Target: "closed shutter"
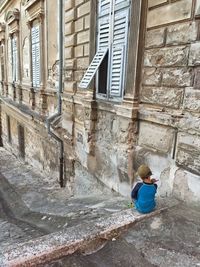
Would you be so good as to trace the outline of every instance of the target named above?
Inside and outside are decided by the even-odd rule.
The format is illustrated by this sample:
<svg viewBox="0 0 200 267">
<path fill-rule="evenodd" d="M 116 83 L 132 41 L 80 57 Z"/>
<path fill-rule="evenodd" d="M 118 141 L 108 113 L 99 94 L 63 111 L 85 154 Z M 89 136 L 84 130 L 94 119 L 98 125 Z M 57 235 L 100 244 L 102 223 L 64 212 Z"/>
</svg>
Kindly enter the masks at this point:
<svg viewBox="0 0 200 267">
<path fill-rule="evenodd" d="M 111 59 L 110 80 L 110 96 L 113 97 L 121 97 L 123 93 L 124 82 L 126 57 L 128 38 L 129 13 L 129 1 L 123 0 L 115 0 L 115 9 L 113 21 L 113 34 L 112 39 L 113 39 L 111 55 Z"/>
<path fill-rule="evenodd" d="M 83 89 L 87 89 L 90 83 L 94 77 L 100 66 L 109 48 L 109 37 L 110 33 L 109 16 L 111 4 L 111 0 L 100 0 L 98 3 L 99 14 L 98 25 L 98 43 L 97 52 L 94 57 L 84 76 L 81 81 L 79 85 L 79 87 Z"/>
<path fill-rule="evenodd" d="M 39 87 L 40 85 L 40 45 L 39 30 L 39 26 L 34 26 L 31 31 L 32 41 L 32 82 L 34 87 Z"/>
<path fill-rule="evenodd" d="M 1 47 L 1 52 L 0 56 L 1 60 L 1 81 L 4 81 L 4 48 L 2 44 L 1 46 L 0 49 Z"/>
<path fill-rule="evenodd" d="M 110 12 L 111 4 L 112 0 L 99 0 L 98 3 L 98 10 L 99 8 L 98 13 L 99 16 L 97 17 L 105 16 L 103 15 L 108 15 Z"/>
<path fill-rule="evenodd" d="M 12 49 L 12 73 L 13 81 L 14 83 L 17 79 L 17 45 L 16 38 L 12 38 L 12 45 L 11 43 L 12 47 L 11 45 Z"/>
</svg>

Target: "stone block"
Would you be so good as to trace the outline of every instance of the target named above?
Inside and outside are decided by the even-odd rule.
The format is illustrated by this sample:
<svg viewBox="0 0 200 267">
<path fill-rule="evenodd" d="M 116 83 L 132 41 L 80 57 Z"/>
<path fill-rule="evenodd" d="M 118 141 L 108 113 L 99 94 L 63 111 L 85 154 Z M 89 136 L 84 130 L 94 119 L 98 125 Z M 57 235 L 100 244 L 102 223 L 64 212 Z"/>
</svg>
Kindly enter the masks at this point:
<svg viewBox="0 0 200 267">
<path fill-rule="evenodd" d="M 77 17 L 80 17 L 90 13 L 90 1 L 87 2 L 79 7 L 77 9 Z"/>
<path fill-rule="evenodd" d="M 153 27 L 174 22 L 183 20 L 188 19 L 191 17 L 192 5 L 192 1 L 190 0 L 180 0 L 182 1 L 178 1 L 171 3 L 169 3 L 166 7 L 166 5 L 153 9 L 148 12 L 147 19 L 147 28 Z"/>
<path fill-rule="evenodd" d="M 200 68 L 198 67 L 194 69 L 194 88 L 196 89 L 200 89 Z"/>
<path fill-rule="evenodd" d="M 78 6 L 81 4 L 82 4 L 86 1 L 84 0 L 75 0 L 75 5 Z"/>
<path fill-rule="evenodd" d="M 172 128 L 166 127 L 151 123 L 145 122 L 140 122 L 139 139 L 138 141 L 141 146 L 145 147 L 154 151 L 156 151 L 164 153 L 168 153 L 171 151 L 173 143 L 174 135 L 174 131 Z"/>
<path fill-rule="evenodd" d="M 73 79 L 73 71 L 69 70 L 71 71 L 65 71 L 65 81 L 72 81 Z"/>
<path fill-rule="evenodd" d="M 156 67 L 163 66 L 167 67 L 167 66 L 171 67 L 175 67 L 186 66 L 188 61 L 188 56 L 189 48 L 186 46 L 180 46 L 178 47 L 168 47 L 162 48 L 152 49 L 145 51 L 144 60 L 144 65 L 150 67 Z"/>
<path fill-rule="evenodd" d="M 80 46 L 76 46 L 74 49 L 75 57 L 83 57 L 84 55 L 84 46 L 82 45 L 78 45 Z"/>
<path fill-rule="evenodd" d="M 174 88 L 160 87 L 147 87 L 143 86 L 141 93 L 141 100 L 142 102 L 155 104 L 167 107 L 178 108 L 180 107 L 181 102 L 183 95 L 183 89 Z"/>
<path fill-rule="evenodd" d="M 173 44 L 177 44 L 190 43 L 196 41 L 197 37 L 198 30 L 198 26 L 197 22 L 186 22 L 188 23 L 183 23 L 170 26 L 167 29 L 167 33 L 166 44 L 170 45 Z"/>
<path fill-rule="evenodd" d="M 173 188 L 173 194 L 175 197 L 176 198 L 186 202 L 189 204 L 190 204 L 194 205 L 195 201 L 197 204 L 200 200 L 200 196 L 199 192 L 200 188 L 200 181 L 199 176 L 187 171 L 183 168 L 179 168 L 175 173 Z"/>
<path fill-rule="evenodd" d="M 148 85 L 159 85 L 161 84 L 162 74 L 161 70 L 156 68 L 146 68 L 144 69 L 143 80 L 143 84 Z"/>
<path fill-rule="evenodd" d="M 177 150 L 176 159 L 177 163 L 185 168 L 190 170 L 196 173 L 200 174 L 200 137 L 196 135 L 192 135 L 185 133 L 180 133 L 178 136 L 178 140 L 177 145 L 178 143 Z"/>
<path fill-rule="evenodd" d="M 146 41 L 145 45 L 147 48 L 154 47 L 162 47 L 164 45 L 165 33 L 165 28 L 160 28 L 162 29 L 158 29 L 147 31 L 146 36 Z"/>
<path fill-rule="evenodd" d="M 84 29 L 89 29 L 90 25 L 90 15 L 86 15 L 88 16 L 85 16 L 84 21 Z"/>
<path fill-rule="evenodd" d="M 66 59 L 65 62 L 65 69 L 68 70 L 74 69 L 76 65 L 76 59 Z"/>
<path fill-rule="evenodd" d="M 72 10 L 68 10 L 65 14 L 65 23 L 67 23 L 76 19 L 76 14 L 75 9 L 70 9 Z"/>
<path fill-rule="evenodd" d="M 184 100 L 183 104 L 185 109 L 200 113 L 200 90 L 195 90 L 192 88 L 186 88 L 185 93 Z"/>
<path fill-rule="evenodd" d="M 89 65 L 89 58 L 87 57 L 83 57 L 85 58 L 78 58 L 77 61 L 77 69 L 87 69 Z"/>
<path fill-rule="evenodd" d="M 84 47 L 84 56 L 89 56 L 89 44 L 85 44 Z"/>
<path fill-rule="evenodd" d="M 69 59 L 73 57 L 73 47 L 68 47 L 66 48 L 65 48 L 64 52 L 65 50 L 65 59 Z"/>
<path fill-rule="evenodd" d="M 149 8 L 165 3 L 167 3 L 167 0 L 148 0 L 148 6 Z"/>
<path fill-rule="evenodd" d="M 84 74 L 84 71 L 75 71 L 74 74 L 74 80 L 77 81 L 81 81 L 82 78 Z"/>
<path fill-rule="evenodd" d="M 75 32 L 78 32 L 83 30 L 84 28 L 84 20 L 85 19 L 81 18 L 76 21 L 75 22 Z"/>
<path fill-rule="evenodd" d="M 65 1 L 65 11 L 69 11 L 68 10 L 73 8 L 74 6 L 74 0 L 69 0 Z"/>
<path fill-rule="evenodd" d="M 89 42 L 89 30 L 84 31 L 79 33 L 77 33 L 77 44 L 80 44 Z"/>
<path fill-rule="evenodd" d="M 191 66 L 195 66 L 200 65 L 200 42 L 195 43 L 191 44 L 189 56 L 189 60 L 188 65 Z"/>
<path fill-rule="evenodd" d="M 64 83 L 64 92 L 73 92 L 76 88 L 76 82 L 70 81 L 68 81 Z"/>
<path fill-rule="evenodd" d="M 74 29 L 74 22 L 68 22 L 70 23 L 66 23 L 65 26 L 65 35 L 68 35 L 73 33 Z"/>
<path fill-rule="evenodd" d="M 162 85 L 165 86 L 172 86 L 176 87 L 191 86 L 193 81 L 193 73 L 191 68 L 163 68 L 162 71 L 163 74 L 162 79 Z"/>
<path fill-rule="evenodd" d="M 76 34 L 73 34 L 65 36 L 65 47 L 68 47 L 76 45 Z"/>
<path fill-rule="evenodd" d="M 200 0 L 196 0 L 195 14 L 197 16 L 199 16 L 200 14 Z"/>
</svg>

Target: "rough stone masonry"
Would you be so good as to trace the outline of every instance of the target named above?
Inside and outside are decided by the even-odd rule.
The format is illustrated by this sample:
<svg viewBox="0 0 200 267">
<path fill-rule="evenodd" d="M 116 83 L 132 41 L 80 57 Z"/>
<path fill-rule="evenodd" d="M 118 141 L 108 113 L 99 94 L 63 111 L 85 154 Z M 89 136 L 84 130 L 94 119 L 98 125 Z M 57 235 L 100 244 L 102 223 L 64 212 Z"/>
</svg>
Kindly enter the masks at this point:
<svg viewBox="0 0 200 267">
<path fill-rule="evenodd" d="M 62 115 L 53 126 L 54 133 L 64 141 L 65 175 L 66 183 L 73 194 L 80 179 L 83 184 L 85 178 L 97 179 L 107 186 L 124 195 L 130 195 L 130 180 L 140 163 L 147 163 L 152 169 L 153 173 L 159 180 L 159 195 L 164 196 L 174 195 L 180 199 L 197 204 L 200 200 L 200 90 L 200 42 L 199 35 L 200 0 L 146 0 L 130 1 L 130 9 L 129 38 L 124 91 L 122 99 L 114 101 L 96 96 L 96 86 L 94 80 L 90 85 L 89 89 L 81 90 L 78 85 L 96 52 L 97 34 L 97 1 L 89 0 L 64 0 L 64 86 L 62 96 Z M 44 0 L 24 0 L 22 6 L 19 0 L 5 1 L 0 5 L 0 27 L 1 57 L 1 82 L 1 125 L 0 129 L 3 145 L 15 154 L 47 174 L 57 184 L 59 145 L 47 135 L 46 118 L 57 111 L 58 55 L 58 32 L 57 1 Z M 31 51 L 31 28 L 35 25 L 39 25 L 40 33 L 40 49 L 42 53 L 40 58 L 41 80 L 39 88 L 32 86 Z M 17 81 L 12 81 L 11 40 L 14 36 L 17 41 L 17 62 L 18 66 Z"/>
</svg>

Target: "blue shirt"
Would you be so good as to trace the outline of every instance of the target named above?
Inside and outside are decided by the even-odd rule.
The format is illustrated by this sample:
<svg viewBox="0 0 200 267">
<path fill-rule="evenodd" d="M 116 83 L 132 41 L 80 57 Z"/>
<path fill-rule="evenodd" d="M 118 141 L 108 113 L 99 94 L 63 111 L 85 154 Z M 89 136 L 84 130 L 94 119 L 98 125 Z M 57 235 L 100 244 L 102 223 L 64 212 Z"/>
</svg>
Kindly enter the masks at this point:
<svg viewBox="0 0 200 267">
<path fill-rule="evenodd" d="M 133 189 L 131 193 L 131 197 L 135 200 L 135 205 L 137 210 L 142 213 L 148 213 L 152 211 L 155 208 L 156 204 L 155 199 L 155 195 L 157 191 L 157 186 L 156 184 L 152 184 L 146 183 L 142 182 L 144 183 L 137 183 L 135 187 Z"/>
</svg>

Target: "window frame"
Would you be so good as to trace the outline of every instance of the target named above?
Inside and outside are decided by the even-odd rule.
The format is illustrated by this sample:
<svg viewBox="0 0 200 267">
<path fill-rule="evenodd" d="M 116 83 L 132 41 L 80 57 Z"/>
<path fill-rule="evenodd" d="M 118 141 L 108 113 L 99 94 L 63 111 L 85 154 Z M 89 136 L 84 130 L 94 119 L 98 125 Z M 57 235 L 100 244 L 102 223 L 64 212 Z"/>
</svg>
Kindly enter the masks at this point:
<svg viewBox="0 0 200 267">
<path fill-rule="evenodd" d="M 31 77 L 32 87 L 36 89 L 39 89 L 41 85 L 41 51 L 40 53 L 41 46 L 40 29 L 40 25 L 37 21 L 33 21 L 31 28 L 31 36 L 30 40 L 31 52 Z M 33 30 L 38 30 L 38 40 L 35 41 L 36 37 L 33 36 Z M 33 55 L 33 48 L 34 46 L 35 57 L 34 59 Z M 39 69 L 37 73 L 37 68 L 39 65 Z M 39 59 L 37 63 L 37 55 Z M 34 72 L 34 68 L 35 70 L 35 75 Z M 38 56 L 37 54 L 38 51 Z M 38 78 L 38 80 L 36 79 Z M 38 74 L 38 77 L 37 76 Z"/>
<path fill-rule="evenodd" d="M 12 79 L 13 83 L 16 83 L 18 80 L 18 52 L 17 41 L 17 37 L 15 35 L 11 35 L 11 52 L 12 68 Z M 16 45 L 13 45 L 14 44 Z"/>
<path fill-rule="evenodd" d="M 1 51 L 0 52 L 0 61 L 1 67 L 0 65 L 1 71 L 1 82 L 4 82 L 5 80 L 5 56 L 4 58 L 5 50 L 5 45 L 1 43 L 0 46 Z"/>
<path fill-rule="evenodd" d="M 100 74 L 99 70 L 101 66 L 102 59 L 97 69 L 92 78 L 95 76 L 95 83 L 96 87 L 95 94 L 96 98 L 101 99 L 106 99 L 112 101 L 116 101 L 118 102 L 123 100 L 125 83 L 126 72 L 127 68 L 126 68 L 129 38 L 130 14 L 131 8 L 131 4 L 132 4 L 131 0 L 122 1 L 121 5 L 119 0 L 111 0 L 110 3 L 108 2 L 109 7 L 103 10 L 105 4 L 98 0 L 96 11 L 97 9 L 96 20 L 95 34 L 96 44 L 96 54 L 102 49 L 106 49 L 101 47 L 105 39 L 104 33 L 101 33 L 101 26 L 107 19 L 109 28 L 108 39 L 108 43 L 107 47 L 108 51 L 108 56 L 107 71 L 105 83 L 107 84 L 105 90 L 106 93 L 99 92 L 99 78 Z M 121 33 L 125 35 L 125 39 L 124 44 L 119 48 L 115 42 L 114 44 L 114 27 L 116 27 L 116 18 L 118 14 L 122 14 L 120 13 L 127 12 L 127 21 L 125 18 L 125 23 L 124 32 Z M 121 75 L 117 75 L 118 81 L 116 92 L 116 96 L 111 90 L 111 83 L 114 83 L 114 79 L 113 75 L 114 71 L 114 66 L 112 69 L 111 67 L 114 60 L 114 53 L 117 49 L 120 50 L 120 63 L 118 63 L 118 72 L 123 71 Z M 87 88 L 88 88 L 92 79 L 90 79 Z M 81 82 L 79 88 L 87 89 L 82 87 L 81 86 Z M 101 7 L 103 11 L 101 13 Z M 91 64 L 90 64 L 88 69 L 90 68 Z M 115 64 L 117 61 L 115 59 Z M 85 74 L 87 75 L 87 70 Z M 86 77 L 84 75 L 83 79 Z M 105 33 L 105 26 L 104 29 Z"/>
</svg>

